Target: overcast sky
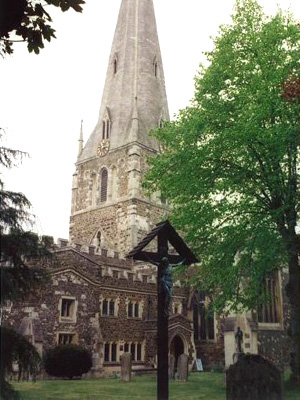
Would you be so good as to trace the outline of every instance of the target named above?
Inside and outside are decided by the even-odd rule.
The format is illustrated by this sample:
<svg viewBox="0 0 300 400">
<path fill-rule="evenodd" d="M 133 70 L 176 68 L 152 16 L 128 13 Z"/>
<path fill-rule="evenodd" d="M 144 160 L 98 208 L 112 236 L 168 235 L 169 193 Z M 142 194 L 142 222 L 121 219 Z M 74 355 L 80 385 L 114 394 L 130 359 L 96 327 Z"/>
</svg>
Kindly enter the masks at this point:
<svg viewBox="0 0 300 400">
<path fill-rule="evenodd" d="M 20 167 L 4 175 L 7 189 L 23 192 L 32 203 L 32 210 L 38 219 L 34 230 L 40 234 L 52 235 L 56 238 L 68 238 L 68 228 L 70 212 L 72 176 L 77 155 L 80 120 L 84 120 L 84 137 L 85 141 L 91 133 L 97 121 L 110 50 L 121 0 L 86 0 L 83 13 L 79 14 L 72 11 L 61 13 L 49 7 L 48 11 L 52 16 L 57 38 L 48 43 L 38 56 L 28 53 L 24 44 L 16 44 L 14 55 L 0 60 L 0 127 L 5 129 L 4 145 L 29 152 L 30 156 Z M 154 4 L 164 68 L 169 106 L 171 117 L 187 105 L 194 94 L 193 80 L 200 62 L 205 62 L 205 57 L 202 53 L 212 48 L 211 36 L 217 36 L 219 25 L 229 23 L 235 0 L 154 0 Z M 295 16 L 300 20 L 300 0 L 260 0 L 267 14 L 274 14 L 278 5 L 285 10 L 290 7 Z"/>
</svg>

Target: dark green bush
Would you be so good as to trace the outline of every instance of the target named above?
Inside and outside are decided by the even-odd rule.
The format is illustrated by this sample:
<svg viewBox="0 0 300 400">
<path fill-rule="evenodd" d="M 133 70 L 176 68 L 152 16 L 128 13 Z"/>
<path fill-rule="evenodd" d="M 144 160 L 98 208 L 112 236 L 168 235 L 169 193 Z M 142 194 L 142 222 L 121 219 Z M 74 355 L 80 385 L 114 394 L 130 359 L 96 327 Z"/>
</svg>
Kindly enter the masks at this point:
<svg viewBox="0 0 300 400">
<path fill-rule="evenodd" d="M 92 360 L 89 351 L 77 345 L 73 345 L 60 345 L 47 351 L 44 356 L 44 367 L 46 372 L 50 375 L 57 377 L 63 377 L 71 379 L 74 377 L 79 377 L 83 374 L 88 372 L 92 366 Z"/>
</svg>

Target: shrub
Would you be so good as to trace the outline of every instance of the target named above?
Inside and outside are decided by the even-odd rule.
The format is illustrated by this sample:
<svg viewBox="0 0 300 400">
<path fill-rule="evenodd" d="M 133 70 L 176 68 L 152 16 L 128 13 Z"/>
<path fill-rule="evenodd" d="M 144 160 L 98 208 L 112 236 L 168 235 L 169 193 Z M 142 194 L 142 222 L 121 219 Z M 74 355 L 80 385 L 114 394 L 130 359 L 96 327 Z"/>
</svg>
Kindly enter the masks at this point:
<svg viewBox="0 0 300 400">
<path fill-rule="evenodd" d="M 44 358 L 44 365 L 46 372 L 50 375 L 57 377 L 65 377 L 71 379 L 74 377 L 78 377 L 85 373 L 89 371 L 92 366 L 92 361 L 90 353 L 85 349 L 77 345 L 59 345 L 54 348 L 50 349 L 45 353 Z"/>
<path fill-rule="evenodd" d="M 0 377 L 0 400 L 16 400 L 20 398 L 19 394 L 14 389 L 6 380 L 7 376 L 13 371 L 13 364 L 17 362 L 19 369 L 19 379 L 22 375 L 22 373 L 29 373 L 32 377 L 36 376 L 39 370 L 41 362 L 41 359 L 35 347 L 22 335 L 10 328 L 4 327 L 0 327 L 1 346 Z"/>
</svg>

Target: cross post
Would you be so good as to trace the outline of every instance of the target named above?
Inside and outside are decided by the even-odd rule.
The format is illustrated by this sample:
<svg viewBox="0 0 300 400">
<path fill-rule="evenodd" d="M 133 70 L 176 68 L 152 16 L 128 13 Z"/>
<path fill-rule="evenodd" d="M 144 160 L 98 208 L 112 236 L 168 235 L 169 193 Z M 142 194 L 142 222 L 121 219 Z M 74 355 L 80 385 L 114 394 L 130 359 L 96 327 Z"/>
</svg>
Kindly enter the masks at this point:
<svg viewBox="0 0 300 400">
<path fill-rule="evenodd" d="M 158 300 L 157 319 L 157 352 L 158 358 L 157 381 L 157 400 L 168 400 L 169 396 L 168 373 L 168 355 L 169 351 L 168 340 L 168 316 L 165 312 L 166 293 L 160 290 L 160 281 L 162 277 L 163 272 L 161 262 L 158 267 L 157 284 L 157 296 Z M 160 260 L 161 261 L 163 257 L 168 257 L 168 242 L 166 237 L 161 231 L 158 235 L 158 252 Z"/>
</svg>

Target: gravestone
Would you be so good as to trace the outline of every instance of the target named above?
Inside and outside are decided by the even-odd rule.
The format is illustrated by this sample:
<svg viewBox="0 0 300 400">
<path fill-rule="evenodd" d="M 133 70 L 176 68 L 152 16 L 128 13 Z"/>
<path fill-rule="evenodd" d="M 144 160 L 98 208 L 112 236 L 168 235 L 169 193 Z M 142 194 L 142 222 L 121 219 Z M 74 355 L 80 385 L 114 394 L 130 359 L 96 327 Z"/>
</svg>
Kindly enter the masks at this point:
<svg viewBox="0 0 300 400">
<path fill-rule="evenodd" d="M 168 376 L 169 374 L 169 379 L 175 379 L 175 359 L 174 355 L 170 354 L 169 357 L 169 367 L 168 365 L 169 371 Z"/>
<path fill-rule="evenodd" d="M 184 354 L 181 354 L 178 359 L 177 371 L 178 375 L 178 380 L 183 381 L 187 381 L 188 379 L 188 355 Z"/>
<path fill-rule="evenodd" d="M 130 382 L 131 380 L 132 361 L 132 357 L 131 353 L 126 352 L 122 354 L 120 358 L 121 364 L 121 380 L 124 382 Z"/>
<path fill-rule="evenodd" d="M 233 364 L 235 364 L 239 359 L 245 355 L 245 353 L 239 352 L 235 352 L 233 355 Z"/>
<path fill-rule="evenodd" d="M 226 386 L 227 400 L 283 400 L 282 394 L 281 377 L 280 371 L 269 361 L 258 355 L 244 355 L 233 365 L 229 367 L 226 376 Z"/>
</svg>

